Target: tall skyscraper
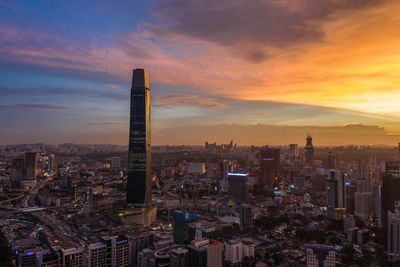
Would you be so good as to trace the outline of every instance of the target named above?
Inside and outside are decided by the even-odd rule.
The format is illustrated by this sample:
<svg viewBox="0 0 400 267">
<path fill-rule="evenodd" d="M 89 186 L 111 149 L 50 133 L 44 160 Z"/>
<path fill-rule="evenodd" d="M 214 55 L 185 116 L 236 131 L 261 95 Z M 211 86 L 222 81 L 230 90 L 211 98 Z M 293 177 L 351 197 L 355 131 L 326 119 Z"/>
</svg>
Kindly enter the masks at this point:
<svg viewBox="0 0 400 267">
<path fill-rule="evenodd" d="M 36 178 L 38 170 L 37 163 L 38 159 L 37 154 L 36 152 L 26 152 L 25 155 L 25 160 L 26 178 L 28 180 L 36 180 Z"/>
<path fill-rule="evenodd" d="M 308 165 L 313 165 L 314 157 L 314 150 L 312 140 L 312 136 L 310 135 L 308 135 L 306 139 L 306 144 L 304 149 L 305 151 L 305 163 Z"/>
<path fill-rule="evenodd" d="M 394 212 L 393 213 L 389 211 L 388 212 L 388 261 L 393 263 L 394 262 L 398 264 L 392 266 L 398 266 L 398 265 L 400 261 L 400 201 L 396 201 L 395 206 Z"/>
<path fill-rule="evenodd" d="M 128 171 L 127 188 L 127 204 L 139 208 L 149 207 L 151 204 L 151 148 L 150 139 L 151 135 L 150 128 L 150 90 L 148 73 L 143 69 L 134 69 L 133 74 L 131 92 L 130 122 L 129 139 Z"/>
<path fill-rule="evenodd" d="M 298 144 L 290 144 L 289 147 L 289 153 L 291 158 L 294 159 L 298 157 L 299 155 L 299 151 Z"/>
<path fill-rule="evenodd" d="M 280 160 L 280 150 L 276 148 L 263 147 L 260 151 L 260 156 L 259 160 L 260 168 L 260 177 L 259 182 L 262 186 L 272 190 L 275 182 L 278 177 L 279 172 Z"/>
<path fill-rule="evenodd" d="M 248 198 L 248 192 L 247 183 L 246 185 L 248 174 L 246 173 L 236 173 L 230 172 L 229 174 L 228 172 L 229 186 L 229 194 L 231 198 L 236 202 L 234 203 L 239 203 L 239 204 L 247 202 Z"/>
<path fill-rule="evenodd" d="M 388 225 L 387 215 L 388 217 L 388 211 L 394 212 L 395 202 L 400 200 L 400 161 L 391 161 L 385 163 L 385 174 L 382 179 L 381 200 L 382 225 L 386 230 Z"/>
<path fill-rule="evenodd" d="M 252 207 L 249 205 L 242 205 L 240 209 L 240 230 L 243 232 L 245 232 L 249 230 L 251 226 L 252 222 Z"/>
</svg>

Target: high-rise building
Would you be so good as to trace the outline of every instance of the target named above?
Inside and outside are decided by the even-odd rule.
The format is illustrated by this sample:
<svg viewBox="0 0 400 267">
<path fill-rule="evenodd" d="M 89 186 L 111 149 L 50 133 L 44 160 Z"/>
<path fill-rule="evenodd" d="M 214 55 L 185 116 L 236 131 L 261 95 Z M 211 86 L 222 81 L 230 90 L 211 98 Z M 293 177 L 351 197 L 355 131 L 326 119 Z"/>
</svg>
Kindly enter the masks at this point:
<svg viewBox="0 0 400 267">
<path fill-rule="evenodd" d="M 152 249 L 146 248 L 144 249 L 138 253 L 138 267 L 146 267 L 150 266 L 150 262 L 153 257 L 154 259 L 154 252 Z"/>
<path fill-rule="evenodd" d="M 170 251 L 169 255 L 170 257 L 170 261 L 169 266 L 172 267 L 188 267 L 188 251 L 187 249 L 182 247 L 178 247 Z"/>
<path fill-rule="evenodd" d="M 310 135 L 308 135 L 306 139 L 306 144 L 304 149 L 305 153 L 305 163 L 312 166 L 314 161 L 314 149 L 312 141 L 312 136 Z"/>
<path fill-rule="evenodd" d="M 382 200 L 381 192 L 382 186 L 378 184 L 373 186 L 373 190 L 374 208 L 374 213 L 377 221 L 377 225 L 382 226 L 382 221 L 381 202 L 381 198 Z"/>
<path fill-rule="evenodd" d="M 151 135 L 150 128 L 150 90 L 148 73 L 143 69 L 134 69 L 133 74 L 131 92 L 130 122 L 129 137 L 128 173 L 127 184 L 127 204 L 136 207 L 143 208 L 151 205 L 151 146 L 150 139 Z"/>
<path fill-rule="evenodd" d="M 121 158 L 119 157 L 112 157 L 111 160 L 111 168 L 116 169 L 122 168 L 121 167 Z"/>
<path fill-rule="evenodd" d="M 36 152 L 26 152 L 25 155 L 25 164 L 26 176 L 26 180 L 36 180 L 36 178 L 38 171 L 37 160 L 38 162 L 38 157 Z"/>
<path fill-rule="evenodd" d="M 11 180 L 13 187 L 18 187 L 20 186 L 20 182 L 25 176 L 25 159 L 24 157 L 20 157 L 12 160 L 12 173 Z"/>
<path fill-rule="evenodd" d="M 240 209 L 240 230 L 243 232 L 245 232 L 249 230 L 252 224 L 252 207 L 249 205 L 242 205 Z"/>
<path fill-rule="evenodd" d="M 88 246 L 88 267 L 101 267 L 106 266 L 107 258 L 107 245 L 103 242 L 96 242 L 98 243 L 93 243 Z"/>
<path fill-rule="evenodd" d="M 307 267 L 335 267 L 336 265 L 336 253 L 334 247 L 325 245 L 313 244 L 306 244 L 306 257 Z"/>
<path fill-rule="evenodd" d="M 388 228 L 387 226 L 388 232 L 388 261 L 394 263 L 392 262 L 398 263 L 395 266 L 400 263 L 400 201 L 396 201 L 395 205 L 394 212 L 388 211 Z"/>
<path fill-rule="evenodd" d="M 224 243 L 224 247 L 225 261 L 226 261 L 231 265 L 238 264 L 242 261 L 243 255 L 243 253 L 242 242 L 238 240 L 232 239 L 233 240 L 229 240 Z"/>
<path fill-rule="evenodd" d="M 189 223 L 196 221 L 197 217 L 197 213 L 185 213 L 181 211 L 174 211 L 173 216 L 173 232 L 174 242 L 177 244 L 189 244 L 191 240 L 190 234 L 189 231 Z"/>
<path fill-rule="evenodd" d="M 328 209 L 334 209 L 338 207 L 338 200 L 337 196 L 338 188 L 338 184 L 337 180 L 330 178 L 329 178 L 326 183 L 326 197 L 327 205 Z"/>
<path fill-rule="evenodd" d="M 330 169 L 336 169 L 336 158 L 334 154 L 333 155 L 332 151 L 329 151 L 328 154 L 325 164 L 325 168 Z"/>
<path fill-rule="evenodd" d="M 346 206 L 346 194 L 345 177 L 344 173 L 339 171 L 332 170 L 331 172 L 330 170 L 330 178 L 331 180 L 335 180 L 337 183 L 337 189 L 336 194 L 337 204 L 336 208 L 345 208 Z"/>
<path fill-rule="evenodd" d="M 192 241 L 191 245 L 188 246 L 189 250 L 189 262 L 188 266 L 195 267 L 205 267 L 203 266 L 212 267 L 223 267 L 223 244 L 215 240 L 211 240 L 206 238 L 201 240 Z"/>
<path fill-rule="evenodd" d="M 246 183 L 247 181 L 248 173 L 228 173 L 229 187 L 229 194 L 232 199 L 237 203 L 239 204 L 247 202 L 248 198 L 248 188 Z"/>
<path fill-rule="evenodd" d="M 56 161 L 55 156 L 54 154 L 50 154 L 48 157 L 47 168 L 47 170 L 49 174 L 53 174 L 56 170 Z"/>
<path fill-rule="evenodd" d="M 393 213 L 395 202 L 400 200 L 400 161 L 385 162 L 385 174 L 382 179 L 381 198 L 381 203 L 382 225 L 386 230 L 388 223 L 387 219 L 387 215 L 389 210 Z"/>
<path fill-rule="evenodd" d="M 299 151 L 298 144 L 290 144 L 289 147 L 289 154 L 292 159 L 294 159 L 298 157 L 299 155 Z"/>
<path fill-rule="evenodd" d="M 132 266 L 133 265 L 137 265 L 138 261 L 138 255 L 142 250 L 151 246 L 153 242 L 152 233 L 147 231 L 129 236 L 130 245 L 131 249 L 131 253 L 130 257 Z"/>
<path fill-rule="evenodd" d="M 276 148 L 263 147 L 260 151 L 259 166 L 260 164 L 260 177 L 259 182 L 261 186 L 265 187 L 270 190 L 273 190 L 274 185 L 277 181 L 279 173 L 280 163 L 280 150 Z"/>
<path fill-rule="evenodd" d="M 352 214 L 354 214 L 355 210 L 355 194 L 357 191 L 357 186 L 353 184 L 348 185 L 350 186 L 346 186 L 346 209 L 347 213 Z"/>
<path fill-rule="evenodd" d="M 355 195 L 355 210 L 354 214 L 362 219 L 362 220 L 367 221 L 369 220 L 371 214 L 373 209 L 373 205 L 372 192 L 356 192 Z"/>
<path fill-rule="evenodd" d="M 223 160 L 221 164 L 222 179 L 220 182 L 222 191 L 227 192 L 228 190 L 228 173 L 229 173 L 233 172 L 234 168 L 234 165 L 232 161 L 230 160 Z"/>
<path fill-rule="evenodd" d="M 128 267 L 129 265 L 130 247 L 128 238 L 124 236 L 113 236 L 111 237 L 107 236 L 102 238 L 102 240 L 106 245 L 106 256 L 107 266 L 114 267 Z"/>
<path fill-rule="evenodd" d="M 60 247 L 61 262 L 61 266 L 64 267 L 83 267 L 84 265 L 84 252 L 83 248 L 79 247 L 80 248 L 75 248 L 61 249 Z"/>
</svg>

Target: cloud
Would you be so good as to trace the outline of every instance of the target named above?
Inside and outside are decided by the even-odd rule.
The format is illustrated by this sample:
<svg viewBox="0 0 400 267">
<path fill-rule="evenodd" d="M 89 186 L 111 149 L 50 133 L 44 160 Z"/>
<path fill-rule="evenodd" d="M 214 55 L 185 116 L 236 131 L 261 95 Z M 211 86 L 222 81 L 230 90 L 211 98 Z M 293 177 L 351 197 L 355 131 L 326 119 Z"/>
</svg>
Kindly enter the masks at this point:
<svg viewBox="0 0 400 267">
<path fill-rule="evenodd" d="M 22 103 L 18 104 L 0 104 L 0 108 L 15 108 L 40 109 L 49 109 L 58 110 L 69 109 L 69 107 L 61 105 L 50 104 L 38 103 Z"/>
<path fill-rule="evenodd" d="M 166 95 L 162 95 L 156 98 L 153 105 L 156 107 L 169 108 L 181 106 L 196 106 L 210 108 L 225 108 L 227 103 L 220 101 L 216 98 L 210 97 L 203 97 L 198 95 L 176 94 L 168 94 Z"/>
<path fill-rule="evenodd" d="M 227 0 L 218 1 L 210 0 L 199 1 L 195 0 L 162 0 L 156 7 L 154 14 L 168 26 L 154 27 L 148 27 L 160 35 L 174 37 L 180 35 L 199 40 L 203 40 L 231 48 L 235 55 L 240 55 L 256 63 L 264 61 L 276 48 L 283 49 L 297 45 L 298 43 L 323 41 L 325 34 L 321 26 L 326 21 L 338 12 L 352 11 L 382 4 L 386 1 L 372 0 L 331 0 L 327 1 L 313 0 L 254 0 L 250 3 L 246 0 L 239 0 L 235 1 Z"/>
</svg>

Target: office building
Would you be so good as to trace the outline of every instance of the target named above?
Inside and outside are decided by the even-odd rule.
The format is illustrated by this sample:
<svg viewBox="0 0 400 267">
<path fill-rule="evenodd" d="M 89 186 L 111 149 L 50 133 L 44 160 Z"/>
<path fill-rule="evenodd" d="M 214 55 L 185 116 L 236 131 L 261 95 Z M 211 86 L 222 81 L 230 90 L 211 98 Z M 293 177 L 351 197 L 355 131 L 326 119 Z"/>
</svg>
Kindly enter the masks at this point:
<svg viewBox="0 0 400 267">
<path fill-rule="evenodd" d="M 230 197 L 234 200 L 236 204 L 239 204 L 247 202 L 248 198 L 248 193 L 247 180 L 248 174 L 246 173 L 236 173 L 230 172 L 232 173 L 228 173 L 229 193 Z"/>
<path fill-rule="evenodd" d="M 372 192 L 356 192 L 355 195 L 355 210 L 354 214 L 359 217 L 366 222 L 368 222 L 372 213 L 373 209 L 373 205 Z"/>
<path fill-rule="evenodd" d="M 107 254 L 106 255 L 107 264 L 111 263 L 110 267 L 128 267 L 129 265 L 129 260 L 130 252 L 129 241 L 127 237 L 123 236 L 105 236 L 107 237 L 102 237 L 102 241 L 105 243 L 106 247 Z"/>
<path fill-rule="evenodd" d="M 243 250 L 242 243 L 241 241 L 232 239 L 233 240 L 229 240 L 224 243 L 224 247 L 225 261 L 229 264 L 231 265 L 238 264 L 242 261 L 243 255 Z"/>
<path fill-rule="evenodd" d="M 338 197 L 337 199 L 338 191 L 338 181 L 334 179 L 330 178 L 326 181 L 326 195 L 327 205 L 328 209 L 334 209 L 338 207 Z"/>
<path fill-rule="evenodd" d="M 60 254 L 56 251 L 52 249 L 50 249 L 43 252 L 41 256 L 41 267 L 59 267 L 61 259 L 60 258 Z"/>
<path fill-rule="evenodd" d="M 289 147 L 289 152 L 290 158 L 294 159 L 299 157 L 299 151 L 298 144 L 290 144 Z"/>
<path fill-rule="evenodd" d="M 346 186 L 346 209 L 347 213 L 352 214 L 354 214 L 355 210 L 355 194 L 357 191 L 357 186 L 353 184 Z"/>
<path fill-rule="evenodd" d="M 334 249 L 334 247 L 325 245 L 313 244 L 307 244 L 306 247 L 306 266 L 309 267 L 335 267 L 336 265 L 336 253 Z"/>
<path fill-rule="evenodd" d="M 263 147 L 260 151 L 259 163 L 260 169 L 260 175 L 259 182 L 261 186 L 268 189 L 272 191 L 275 185 L 278 181 L 279 172 L 280 168 L 280 150 L 276 148 Z"/>
<path fill-rule="evenodd" d="M 330 152 L 329 150 L 328 155 L 325 162 L 325 168 L 328 169 L 336 169 L 336 158 L 334 154 L 333 154 L 331 150 Z"/>
<path fill-rule="evenodd" d="M 197 214 L 195 213 L 185 213 L 181 211 L 174 211 L 173 216 L 173 232 L 174 242 L 177 244 L 188 244 L 190 243 L 192 239 L 190 235 L 189 228 L 189 223 L 193 222 L 197 220 Z"/>
<path fill-rule="evenodd" d="M 188 246 L 189 252 L 189 262 L 188 266 L 195 267 L 223 267 L 223 244 L 215 240 L 211 240 L 206 238 L 201 240 L 192 241 L 191 245 Z"/>
<path fill-rule="evenodd" d="M 128 205 L 139 208 L 147 207 L 151 205 L 151 146 L 150 139 L 151 135 L 150 124 L 150 90 L 148 73 L 143 69 L 134 69 L 133 74 L 131 91 L 130 112 L 129 144 L 128 167 L 127 190 L 126 199 Z"/>
<path fill-rule="evenodd" d="M 78 248 L 59 249 L 61 257 L 61 267 L 83 267 L 84 265 L 84 249 L 80 247 Z"/>
<path fill-rule="evenodd" d="M 242 205 L 240 208 L 240 231 L 242 232 L 246 232 L 250 230 L 252 223 L 252 218 L 253 220 L 252 213 L 252 207 L 249 205 Z"/>
<path fill-rule="evenodd" d="M 93 243 L 89 245 L 87 250 L 88 258 L 88 267 L 99 267 L 106 266 L 107 258 L 107 245 L 103 242 L 96 242 L 98 243 Z"/>
<path fill-rule="evenodd" d="M 300 193 L 304 193 L 305 179 L 305 177 L 303 176 L 295 176 L 293 180 L 293 184 L 295 192 Z"/>
<path fill-rule="evenodd" d="M 305 153 L 305 161 L 306 165 L 311 166 L 313 165 L 314 161 L 314 149 L 312 141 L 312 139 L 311 135 L 308 135 L 306 139 L 306 144 L 304 149 Z"/>
<path fill-rule="evenodd" d="M 382 226 L 382 222 L 381 201 L 382 196 L 381 195 L 381 190 L 382 186 L 378 184 L 373 186 L 373 190 L 374 208 L 374 214 L 376 218 L 378 226 Z"/>
<path fill-rule="evenodd" d="M 169 255 L 170 257 L 170 261 L 169 266 L 172 267 L 188 267 L 188 260 L 189 254 L 187 249 L 182 247 L 178 247 L 170 251 Z"/>
<path fill-rule="evenodd" d="M 343 217 L 343 230 L 346 234 L 348 230 L 349 229 L 354 228 L 356 226 L 355 223 L 355 219 L 353 215 L 346 215 L 344 216 Z"/>
<path fill-rule="evenodd" d="M 220 182 L 221 190 L 225 192 L 228 192 L 228 186 L 229 182 L 228 179 L 228 173 L 229 173 L 233 172 L 234 168 L 234 165 L 232 161 L 230 160 L 223 160 L 221 164 L 221 168 L 222 178 Z"/>
<path fill-rule="evenodd" d="M 20 267 L 40 266 L 42 254 L 43 253 L 43 249 L 39 247 L 34 247 L 28 249 L 22 250 L 18 250 L 14 253 L 16 253 L 16 262 L 15 266 Z"/>
<path fill-rule="evenodd" d="M 26 152 L 25 155 L 25 162 L 26 180 L 36 180 L 36 177 L 38 173 L 38 167 L 37 165 L 38 157 L 36 152 Z"/>
<path fill-rule="evenodd" d="M 381 198 L 381 203 L 382 225 L 386 230 L 388 223 L 387 218 L 388 211 L 394 212 L 394 206 L 396 201 L 400 200 L 400 161 L 385 162 L 385 174 L 382 179 Z"/>
<path fill-rule="evenodd" d="M 139 252 L 138 255 L 138 267 L 146 267 L 150 266 L 150 262 L 154 257 L 154 252 L 152 249 L 146 248 Z"/>
<path fill-rule="evenodd" d="M 400 201 L 396 201 L 395 205 L 394 212 L 388 211 L 388 228 L 387 226 L 388 232 L 388 261 L 396 264 L 395 266 L 400 263 Z"/>
<path fill-rule="evenodd" d="M 119 157 L 112 157 L 111 160 L 111 168 L 116 169 L 122 168 L 121 167 L 121 158 Z"/>
</svg>

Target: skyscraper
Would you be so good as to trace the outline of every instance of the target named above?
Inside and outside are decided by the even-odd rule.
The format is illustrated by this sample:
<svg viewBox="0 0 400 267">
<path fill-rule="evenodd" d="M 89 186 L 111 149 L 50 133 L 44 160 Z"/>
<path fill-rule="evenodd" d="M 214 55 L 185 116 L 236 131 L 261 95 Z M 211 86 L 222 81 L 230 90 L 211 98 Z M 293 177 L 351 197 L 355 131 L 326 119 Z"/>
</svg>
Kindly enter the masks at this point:
<svg viewBox="0 0 400 267">
<path fill-rule="evenodd" d="M 128 171 L 127 188 L 127 204 L 135 207 L 142 208 L 150 206 L 151 202 L 151 169 L 150 118 L 150 90 L 148 73 L 143 69 L 134 69 L 133 74 L 131 92 L 130 122 L 129 139 Z"/>
<path fill-rule="evenodd" d="M 26 152 L 25 155 L 25 160 L 26 178 L 28 180 L 35 180 L 37 175 L 38 170 L 37 163 L 38 160 L 37 153 L 33 152 Z"/>
<path fill-rule="evenodd" d="M 394 212 L 388 211 L 388 228 L 387 226 L 388 232 L 388 261 L 390 262 L 394 262 L 399 263 L 400 259 L 400 237 L 399 239 L 400 233 L 400 202 L 396 201 L 395 205 Z M 397 264 L 394 266 L 398 266 Z"/>
<path fill-rule="evenodd" d="M 308 165 L 313 165 L 314 157 L 314 150 L 312 142 L 312 136 L 310 135 L 308 135 L 306 139 L 306 144 L 304 150 L 305 148 L 305 163 Z"/>
<path fill-rule="evenodd" d="M 389 209 L 392 213 L 394 210 L 395 202 L 400 200 L 400 161 L 390 161 L 385 163 L 385 174 L 382 180 L 381 199 L 381 203 L 382 223 L 384 228 L 387 229 L 387 216 Z"/>
<path fill-rule="evenodd" d="M 236 173 L 230 172 L 229 174 L 228 172 L 229 186 L 229 194 L 231 198 L 236 202 L 234 203 L 242 203 L 247 202 L 248 198 L 248 190 L 246 182 L 247 180 L 248 174 L 246 173 Z"/>
<path fill-rule="evenodd" d="M 280 160 L 280 150 L 275 148 L 263 147 L 260 151 L 260 156 L 259 160 L 260 168 L 260 176 L 259 183 L 264 187 L 266 187 L 272 191 L 274 183 L 278 177 L 279 172 Z"/>
</svg>

